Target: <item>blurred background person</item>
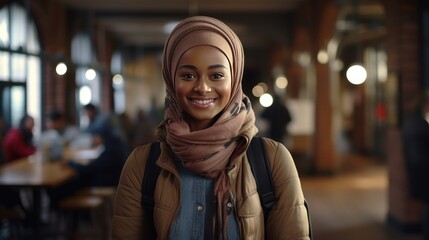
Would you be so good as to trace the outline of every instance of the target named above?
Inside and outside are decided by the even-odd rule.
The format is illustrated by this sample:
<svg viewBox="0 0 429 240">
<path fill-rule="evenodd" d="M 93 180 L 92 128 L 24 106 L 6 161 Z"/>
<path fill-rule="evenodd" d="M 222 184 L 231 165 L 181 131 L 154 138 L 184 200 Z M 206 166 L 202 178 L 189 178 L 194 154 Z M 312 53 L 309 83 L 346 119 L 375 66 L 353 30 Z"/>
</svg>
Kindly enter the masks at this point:
<svg viewBox="0 0 429 240">
<path fill-rule="evenodd" d="M 25 114 L 20 120 L 18 128 L 10 128 L 3 140 L 3 146 L 6 162 L 11 162 L 31 155 L 36 152 L 36 148 L 33 142 L 33 138 L 34 118 L 27 114 Z M 31 219 L 32 212 L 31 211 L 30 200 L 31 193 L 25 189 L 17 190 L 19 189 L 0 188 L 0 207 L 4 207 L 10 209 L 16 209 L 22 217 L 24 226 L 28 226 L 28 220 Z"/>
<path fill-rule="evenodd" d="M 49 190 L 48 192 L 50 197 L 51 206 L 55 208 L 60 200 L 70 196 L 82 189 L 88 187 L 115 187 L 117 186 L 122 168 L 129 153 L 127 146 L 125 146 L 118 135 L 106 126 L 101 126 L 92 129 L 90 131 L 92 138 L 92 149 L 98 149 L 98 154 L 94 158 L 81 161 L 81 159 L 73 158 L 67 160 L 66 164 L 78 173 L 78 177 L 74 180 L 58 188 Z"/>
<path fill-rule="evenodd" d="M 4 131 L 4 121 L 3 116 L 0 115 L 0 166 L 6 162 L 6 161 L 3 149 L 3 145 Z"/>
<path fill-rule="evenodd" d="M 20 200 L 19 191 L 4 188 L 0 188 L 0 196 L 1 194 L 0 201 L 0 208 L 15 208 L 24 210 L 23 206 L 21 204 Z M 2 116 L 0 116 L 0 146 L 3 146 L 4 121 Z M 5 157 L 3 153 L 3 147 L 1 147 L 0 150 L 0 166 L 6 162 Z M 0 225 L 1 227 L 1 222 Z"/>
<path fill-rule="evenodd" d="M 411 196 L 422 201 L 423 205 L 422 220 L 422 227 L 424 238 L 424 240 L 429 240 L 429 158 L 429 97 L 423 94 L 416 94 L 413 100 L 415 112 L 404 121 L 402 133 L 406 167 L 409 181 L 409 188 Z"/>
<path fill-rule="evenodd" d="M 83 107 L 84 113 L 86 117 L 87 122 L 83 124 L 85 132 L 90 133 L 94 131 L 94 129 L 107 127 L 120 139 L 123 145 L 129 145 L 128 136 L 126 130 L 126 126 L 123 126 L 125 123 L 123 116 L 118 116 L 110 112 L 101 113 L 96 105 L 89 103 Z"/>
<path fill-rule="evenodd" d="M 101 114 L 99 111 L 98 107 L 91 103 L 87 103 L 83 108 L 84 113 L 87 122 L 82 125 L 86 125 L 85 130 L 89 132 L 93 129 L 102 125 L 107 124 L 109 118 L 108 114 Z"/>
<path fill-rule="evenodd" d="M 269 137 L 277 141 L 282 143 L 286 143 L 286 139 L 288 135 L 287 128 L 288 124 L 291 122 L 292 118 L 290 113 L 286 105 L 282 101 L 280 97 L 275 94 L 273 96 L 273 101 L 272 105 L 266 108 L 262 111 L 261 116 L 264 119 L 269 123 L 268 130 L 268 137 Z"/>
<path fill-rule="evenodd" d="M 11 128 L 7 133 L 3 141 L 4 152 L 7 162 L 13 161 L 22 158 L 26 157 L 35 153 L 36 152 L 36 148 L 33 142 L 33 137 L 34 119 L 30 115 L 26 114 L 20 120 L 18 128 Z"/>
<path fill-rule="evenodd" d="M 72 142 L 77 140 L 80 137 L 81 133 L 80 129 L 76 126 L 69 124 L 66 120 L 63 113 L 57 110 L 54 110 L 48 114 L 46 124 L 46 130 L 42 132 L 39 140 L 37 141 L 37 145 L 40 150 L 48 153 L 51 160 L 60 160 L 63 154 L 64 148 L 69 147 Z"/>
<path fill-rule="evenodd" d="M 94 148 L 100 147 L 100 155 L 86 164 L 82 164 L 74 161 L 69 161 L 67 164 L 79 173 L 80 178 L 84 180 L 86 186 L 116 186 L 118 182 L 122 167 L 127 157 L 129 152 L 117 134 L 109 128 L 105 126 L 101 126 L 91 130 Z"/>
</svg>

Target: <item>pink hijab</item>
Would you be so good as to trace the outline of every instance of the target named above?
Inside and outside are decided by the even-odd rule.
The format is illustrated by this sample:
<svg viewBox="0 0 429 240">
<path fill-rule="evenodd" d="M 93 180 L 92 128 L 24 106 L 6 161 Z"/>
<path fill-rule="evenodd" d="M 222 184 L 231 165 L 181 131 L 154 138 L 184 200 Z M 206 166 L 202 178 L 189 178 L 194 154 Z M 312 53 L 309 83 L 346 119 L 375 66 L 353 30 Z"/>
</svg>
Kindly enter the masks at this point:
<svg viewBox="0 0 429 240">
<path fill-rule="evenodd" d="M 166 143 L 183 163 L 184 167 L 204 177 L 215 180 L 214 192 L 218 202 L 216 231 L 220 239 L 226 239 L 226 202 L 231 201 L 233 197 L 226 172 L 228 167 L 232 165 L 236 157 L 244 151 L 250 140 L 257 132 L 255 125 L 255 116 L 248 98 L 242 93 L 242 80 L 244 64 L 244 56 L 242 44 L 236 34 L 224 23 L 214 18 L 202 16 L 194 16 L 184 20 L 175 27 L 165 45 L 163 59 L 163 75 L 166 86 L 166 106 L 164 120 L 157 129 L 157 135 L 160 141 Z M 224 53 L 230 63 L 232 80 L 232 88 L 231 97 L 223 112 L 222 111 L 211 127 L 197 131 L 191 131 L 183 115 L 183 111 L 177 102 L 175 94 L 174 78 L 178 63 L 185 52 L 194 46 L 206 45 L 215 47 Z"/>
</svg>

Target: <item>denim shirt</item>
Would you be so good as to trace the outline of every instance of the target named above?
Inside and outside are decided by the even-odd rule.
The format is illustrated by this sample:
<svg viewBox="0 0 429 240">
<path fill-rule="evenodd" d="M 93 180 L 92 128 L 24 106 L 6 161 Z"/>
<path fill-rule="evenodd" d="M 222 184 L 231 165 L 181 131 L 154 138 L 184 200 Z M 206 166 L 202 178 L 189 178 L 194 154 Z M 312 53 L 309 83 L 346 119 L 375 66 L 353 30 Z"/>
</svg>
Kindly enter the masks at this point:
<svg viewBox="0 0 429 240">
<path fill-rule="evenodd" d="M 213 217 L 216 208 L 213 190 L 214 181 L 197 175 L 184 168 L 180 160 L 176 162 L 179 170 L 181 186 L 181 202 L 179 211 L 171 229 L 170 235 L 170 239 L 177 240 L 187 239 L 191 240 L 196 239 L 213 239 Z M 239 229 L 236 217 L 235 216 L 235 211 L 232 211 L 228 218 L 227 228 L 228 240 L 239 239 Z"/>
</svg>

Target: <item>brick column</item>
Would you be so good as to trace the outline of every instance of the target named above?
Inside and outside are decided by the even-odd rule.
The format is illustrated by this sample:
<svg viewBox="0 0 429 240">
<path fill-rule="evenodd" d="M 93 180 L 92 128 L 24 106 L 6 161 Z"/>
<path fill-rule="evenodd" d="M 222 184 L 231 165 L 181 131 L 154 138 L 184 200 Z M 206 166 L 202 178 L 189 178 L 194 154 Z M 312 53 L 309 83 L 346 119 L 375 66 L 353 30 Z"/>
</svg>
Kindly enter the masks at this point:
<svg viewBox="0 0 429 240">
<path fill-rule="evenodd" d="M 420 222 L 421 204 L 416 200 L 409 197 L 408 180 L 405 169 L 405 161 L 402 149 L 402 144 L 400 132 L 402 120 L 410 114 L 412 110 L 411 97 L 423 89 L 421 71 L 421 61 L 420 56 L 421 46 L 420 42 L 422 29 L 420 29 L 420 1 L 390 0 L 385 0 L 384 3 L 386 11 L 387 27 L 387 42 L 388 68 L 390 74 L 396 76 L 398 83 L 397 110 L 397 122 L 393 123 L 387 134 L 386 148 L 389 179 L 388 223 L 395 228 L 404 232 L 412 232 L 418 229 Z"/>
</svg>

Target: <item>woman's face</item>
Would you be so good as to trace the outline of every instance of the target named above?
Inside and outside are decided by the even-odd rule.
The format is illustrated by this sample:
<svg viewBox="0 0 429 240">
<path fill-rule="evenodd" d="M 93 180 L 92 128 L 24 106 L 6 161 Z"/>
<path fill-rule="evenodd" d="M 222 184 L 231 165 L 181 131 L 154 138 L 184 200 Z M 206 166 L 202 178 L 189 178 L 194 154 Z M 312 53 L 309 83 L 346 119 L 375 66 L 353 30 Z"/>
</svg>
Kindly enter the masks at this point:
<svg viewBox="0 0 429 240">
<path fill-rule="evenodd" d="M 177 70 L 175 76 L 175 90 L 178 103 L 183 110 L 187 113 L 188 121 L 191 131 L 200 130 L 209 127 L 213 122 L 212 120 L 225 108 L 231 96 L 231 71 L 228 59 L 221 51 L 214 47 L 210 46 L 198 46 L 190 49 L 184 53 L 177 66 Z"/>
<path fill-rule="evenodd" d="M 27 118 L 24 122 L 24 127 L 27 131 L 31 132 L 33 130 L 34 126 L 34 119 L 29 117 L 30 118 Z"/>
</svg>

